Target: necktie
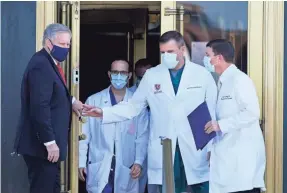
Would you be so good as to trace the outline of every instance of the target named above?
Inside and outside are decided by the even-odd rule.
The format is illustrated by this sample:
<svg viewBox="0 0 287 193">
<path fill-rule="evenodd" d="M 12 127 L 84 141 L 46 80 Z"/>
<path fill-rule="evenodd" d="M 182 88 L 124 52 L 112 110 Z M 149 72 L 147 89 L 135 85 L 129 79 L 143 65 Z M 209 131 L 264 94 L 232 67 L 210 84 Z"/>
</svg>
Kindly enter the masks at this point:
<svg viewBox="0 0 287 193">
<path fill-rule="evenodd" d="M 58 69 L 62 79 L 66 86 L 66 81 L 64 72 L 62 68 L 59 63 L 56 65 Z"/>
</svg>

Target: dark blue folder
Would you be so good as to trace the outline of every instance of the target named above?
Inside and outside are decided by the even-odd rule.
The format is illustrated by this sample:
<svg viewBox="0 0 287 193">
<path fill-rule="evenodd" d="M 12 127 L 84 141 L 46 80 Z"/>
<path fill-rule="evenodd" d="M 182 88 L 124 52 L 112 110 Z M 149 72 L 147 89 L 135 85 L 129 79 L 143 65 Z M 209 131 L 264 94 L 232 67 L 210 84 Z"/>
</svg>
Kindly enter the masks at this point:
<svg viewBox="0 0 287 193">
<path fill-rule="evenodd" d="M 204 102 L 198 106 L 195 110 L 188 115 L 188 119 L 193 135 L 195 143 L 197 150 L 202 150 L 208 143 L 211 140 L 217 135 L 215 134 L 217 133 L 213 132 L 209 134 L 205 133 L 205 126 L 208 122 L 212 120 L 206 102 Z"/>
</svg>

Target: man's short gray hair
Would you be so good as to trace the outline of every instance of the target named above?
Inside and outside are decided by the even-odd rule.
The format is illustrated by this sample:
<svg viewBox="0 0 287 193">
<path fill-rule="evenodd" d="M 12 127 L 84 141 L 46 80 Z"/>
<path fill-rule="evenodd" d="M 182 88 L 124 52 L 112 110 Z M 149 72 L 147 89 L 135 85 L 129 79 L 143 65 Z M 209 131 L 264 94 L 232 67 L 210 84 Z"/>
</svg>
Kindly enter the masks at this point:
<svg viewBox="0 0 287 193">
<path fill-rule="evenodd" d="M 72 35 L 71 32 L 71 30 L 66 26 L 62 24 L 56 23 L 52 24 L 51 24 L 47 26 L 44 32 L 43 36 L 42 45 L 45 46 L 45 41 L 46 39 L 50 39 L 51 40 L 55 38 L 57 33 L 60 32 L 65 32 L 70 34 L 70 36 Z"/>
</svg>

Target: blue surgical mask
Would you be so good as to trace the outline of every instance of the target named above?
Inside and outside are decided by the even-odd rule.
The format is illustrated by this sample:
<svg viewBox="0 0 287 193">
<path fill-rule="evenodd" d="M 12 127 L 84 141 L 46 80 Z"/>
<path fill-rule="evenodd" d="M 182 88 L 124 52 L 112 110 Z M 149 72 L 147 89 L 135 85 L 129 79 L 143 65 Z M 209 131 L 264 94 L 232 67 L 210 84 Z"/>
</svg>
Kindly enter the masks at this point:
<svg viewBox="0 0 287 193">
<path fill-rule="evenodd" d="M 120 74 L 115 75 L 117 74 L 111 74 L 111 83 L 115 89 L 121 89 L 125 87 L 127 83 L 128 76 L 127 75 L 123 75 L 119 73 Z"/>
<path fill-rule="evenodd" d="M 168 53 L 166 52 L 161 54 L 162 59 L 162 63 L 169 69 L 174 69 L 177 65 L 179 61 L 177 59 L 177 54 L 173 53 Z"/>
<path fill-rule="evenodd" d="M 206 69 L 210 72 L 215 72 L 215 68 L 213 64 L 212 66 L 211 62 L 210 64 L 211 58 L 207 56 L 204 56 L 203 62 Z"/>
<path fill-rule="evenodd" d="M 69 48 L 65 48 L 61 47 L 58 46 L 53 44 L 51 40 L 50 41 L 53 46 L 52 50 L 50 52 L 51 56 L 56 60 L 59 62 L 64 62 L 62 61 L 66 60 L 67 56 L 69 52 Z"/>
</svg>

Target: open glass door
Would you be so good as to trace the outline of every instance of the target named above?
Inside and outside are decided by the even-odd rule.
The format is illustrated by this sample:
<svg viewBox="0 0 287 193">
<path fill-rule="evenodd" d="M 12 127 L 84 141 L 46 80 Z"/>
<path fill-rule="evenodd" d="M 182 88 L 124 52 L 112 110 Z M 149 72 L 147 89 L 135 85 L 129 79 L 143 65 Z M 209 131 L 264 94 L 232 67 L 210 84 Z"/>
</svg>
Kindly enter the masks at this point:
<svg viewBox="0 0 287 193">
<path fill-rule="evenodd" d="M 71 16 L 71 28 L 72 32 L 71 55 L 70 65 L 72 69 L 71 72 L 72 76 L 71 81 L 71 95 L 79 99 L 79 58 L 79 53 L 80 39 L 79 41 L 80 33 L 80 1 L 72 1 Z M 70 166 L 69 171 L 70 169 L 70 187 L 71 193 L 78 193 L 78 181 L 79 151 L 79 140 L 81 140 L 80 132 L 81 134 L 81 123 L 78 118 L 74 113 L 72 120 L 72 124 L 70 142 Z"/>
<path fill-rule="evenodd" d="M 203 65 L 202 59 L 205 54 L 205 47 L 207 42 L 214 39 L 222 38 L 230 40 L 235 48 L 235 58 L 234 62 L 237 67 L 251 77 L 255 84 L 259 98 L 261 109 L 261 119 L 263 118 L 262 97 L 262 83 L 263 79 L 262 56 L 263 19 L 263 2 L 214 2 L 192 1 L 176 1 L 176 30 L 182 33 L 184 37 L 188 52 L 191 61 L 198 64 Z M 174 12 L 168 11 L 172 14 Z M 213 76 L 217 79 L 216 75 Z"/>
<path fill-rule="evenodd" d="M 263 120 L 262 94 L 263 72 L 262 58 L 263 48 L 263 2 L 215 2 L 193 1 L 161 1 L 161 34 L 169 30 L 177 30 L 183 34 L 187 48 L 188 55 L 191 61 L 198 64 L 203 65 L 203 57 L 205 53 L 205 46 L 208 41 L 219 38 L 225 38 L 232 42 L 235 48 L 235 60 L 234 62 L 238 68 L 249 75 L 255 83 L 261 107 L 261 120 Z"/>
<path fill-rule="evenodd" d="M 80 24 L 79 20 L 80 12 L 80 1 L 67 2 L 69 1 L 62 1 L 57 3 L 58 9 L 58 16 L 57 18 L 58 22 L 68 26 L 71 29 L 72 33 L 71 47 L 69 55 L 66 61 L 61 64 L 65 72 L 66 77 L 67 81 L 67 85 L 70 91 L 71 95 L 77 99 L 79 99 L 79 40 Z M 73 113 L 71 130 L 69 140 L 69 148 L 68 155 L 66 161 L 61 163 L 61 192 L 65 192 L 78 193 L 78 163 L 79 141 L 85 136 L 79 135 L 81 132 L 81 123 L 78 117 Z"/>
<path fill-rule="evenodd" d="M 207 42 L 211 40 L 221 38 L 228 39 L 233 45 L 235 49 L 235 55 L 234 64 L 242 71 L 249 75 L 254 82 L 259 100 L 261 112 L 260 117 L 260 122 L 261 128 L 265 136 L 266 132 L 264 122 L 263 83 L 263 56 L 264 14 L 264 6 L 263 2 L 257 2 L 253 1 L 245 2 L 231 2 L 214 2 L 192 1 L 176 1 L 176 8 L 175 17 L 176 23 L 176 30 L 181 32 L 184 37 L 188 52 L 191 61 L 198 64 L 203 65 L 202 61 L 205 54 L 205 47 Z M 267 191 L 269 182 L 272 181 L 272 176 L 268 175 L 270 169 L 267 164 L 266 177 Z M 214 73 L 213 75 L 216 81 L 218 80 L 218 76 Z"/>
<path fill-rule="evenodd" d="M 214 39 L 221 38 L 227 39 L 232 42 L 235 48 L 235 65 L 241 70 L 250 76 L 254 83 L 256 88 L 261 110 L 261 117 L 260 121 L 261 127 L 265 135 L 263 95 L 263 47 L 264 14 L 264 3 L 255 1 L 243 2 L 230 1 L 226 2 L 184 1 L 161 1 L 161 34 L 169 30 L 178 30 L 184 37 L 187 48 L 187 55 L 192 62 L 203 65 L 202 61 L 205 54 L 205 47 L 207 42 Z M 268 176 L 269 170 L 267 166 L 266 184 L 268 189 L 269 181 L 273 180 Z M 213 75 L 216 81 L 218 79 L 218 75 L 214 74 Z"/>
</svg>

